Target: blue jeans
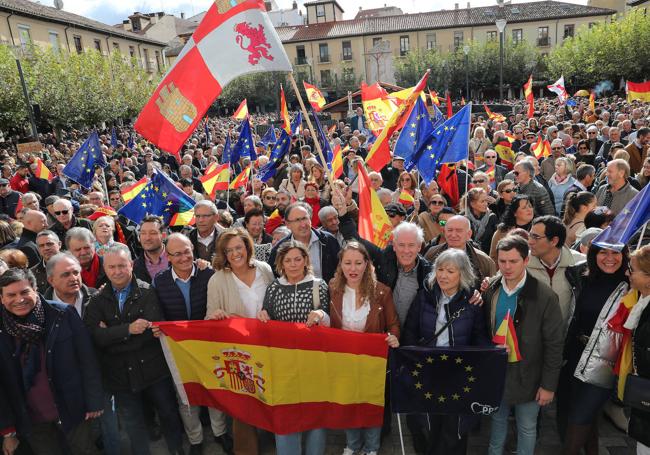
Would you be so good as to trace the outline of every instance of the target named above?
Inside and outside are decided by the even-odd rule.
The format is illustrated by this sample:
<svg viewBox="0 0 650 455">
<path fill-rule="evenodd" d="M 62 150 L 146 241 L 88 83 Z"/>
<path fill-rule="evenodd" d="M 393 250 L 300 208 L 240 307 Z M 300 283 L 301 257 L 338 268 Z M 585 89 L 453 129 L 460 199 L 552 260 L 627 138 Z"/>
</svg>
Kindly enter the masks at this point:
<svg viewBox="0 0 650 455">
<path fill-rule="evenodd" d="M 294 433 L 286 435 L 275 435 L 276 447 L 276 455 L 302 455 L 302 435 L 304 434 L 306 439 L 305 444 L 305 455 L 323 455 L 325 452 L 327 433 L 326 429 L 315 429 L 310 431 Z"/>
<path fill-rule="evenodd" d="M 142 407 L 142 398 L 145 394 L 154 405 L 160 419 L 161 427 L 169 452 L 175 454 L 182 450 L 182 424 L 179 416 L 175 390 L 171 378 L 166 378 L 151 385 L 139 392 L 127 392 L 123 391 L 115 393 L 115 399 L 117 410 L 130 441 L 132 453 L 139 455 L 150 455 L 149 438 Z"/>
<path fill-rule="evenodd" d="M 375 452 L 379 451 L 380 445 L 381 427 L 375 427 L 371 428 L 358 428 L 345 430 L 346 436 L 346 446 L 356 452 L 362 451 L 365 452 Z"/>
<path fill-rule="evenodd" d="M 99 420 L 102 432 L 103 450 L 105 455 L 120 455 L 120 437 L 116 412 L 113 395 L 111 393 L 105 392 L 104 397 L 105 398 L 104 411 Z"/>
<path fill-rule="evenodd" d="M 516 424 L 517 422 L 517 455 L 533 455 L 536 443 L 537 418 L 540 408 L 536 401 L 514 405 Z M 502 401 L 497 412 L 492 415 L 491 422 L 491 431 L 488 451 L 488 455 L 502 455 L 508 428 L 508 419 L 510 412 L 512 406 Z"/>
</svg>

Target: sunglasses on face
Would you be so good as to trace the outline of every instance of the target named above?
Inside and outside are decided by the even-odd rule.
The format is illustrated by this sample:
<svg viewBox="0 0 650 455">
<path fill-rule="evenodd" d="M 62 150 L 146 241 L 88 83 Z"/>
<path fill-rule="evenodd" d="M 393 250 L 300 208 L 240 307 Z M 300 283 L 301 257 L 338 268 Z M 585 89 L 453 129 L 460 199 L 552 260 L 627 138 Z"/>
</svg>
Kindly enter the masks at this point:
<svg viewBox="0 0 650 455">
<path fill-rule="evenodd" d="M 501 192 L 504 193 L 509 194 L 514 192 L 516 190 L 512 189 L 506 189 Z"/>
<path fill-rule="evenodd" d="M 430 205 L 443 206 L 444 204 L 444 202 L 442 201 L 434 200 L 430 202 Z"/>
<path fill-rule="evenodd" d="M 553 147 L 552 150 L 563 150 L 563 148 L 561 147 Z"/>
<path fill-rule="evenodd" d="M 519 176 L 520 174 L 520 172 L 518 171 L 513 171 L 513 173 L 515 176 Z"/>
<path fill-rule="evenodd" d="M 495 159 L 498 157 L 494 156 L 485 156 L 485 159 Z"/>
<path fill-rule="evenodd" d="M 485 183 L 485 180 L 481 179 L 479 180 L 473 180 L 472 182 L 475 184 L 480 184 Z"/>
<path fill-rule="evenodd" d="M 69 210 L 63 210 L 59 211 L 56 211 L 54 212 L 56 216 L 63 215 L 67 215 L 69 212 Z"/>
</svg>

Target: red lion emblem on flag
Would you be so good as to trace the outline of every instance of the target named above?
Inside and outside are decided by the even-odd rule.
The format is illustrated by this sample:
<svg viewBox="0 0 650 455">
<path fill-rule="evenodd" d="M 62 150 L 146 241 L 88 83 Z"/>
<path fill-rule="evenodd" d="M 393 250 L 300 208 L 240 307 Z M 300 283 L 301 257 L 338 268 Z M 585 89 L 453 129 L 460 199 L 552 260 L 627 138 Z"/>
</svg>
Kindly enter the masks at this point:
<svg viewBox="0 0 650 455">
<path fill-rule="evenodd" d="M 253 65 L 258 64 L 261 58 L 265 58 L 270 61 L 274 60 L 273 56 L 269 54 L 270 45 L 267 40 L 263 25 L 259 24 L 256 29 L 251 23 L 246 22 L 242 22 L 235 25 L 234 29 L 237 34 L 235 38 L 236 43 L 244 50 L 249 52 L 248 62 Z"/>
</svg>

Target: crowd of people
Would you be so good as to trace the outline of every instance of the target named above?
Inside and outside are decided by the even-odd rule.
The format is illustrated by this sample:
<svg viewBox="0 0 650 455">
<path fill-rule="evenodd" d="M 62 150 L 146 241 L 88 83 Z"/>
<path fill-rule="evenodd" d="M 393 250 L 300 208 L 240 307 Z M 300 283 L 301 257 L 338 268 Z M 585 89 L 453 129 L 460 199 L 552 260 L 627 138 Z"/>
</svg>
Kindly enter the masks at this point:
<svg viewBox="0 0 650 455">
<path fill-rule="evenodd" d="M 561 107 L 553 100 L 539 100 L 535 116 L 527 120 L 517 104 L 505 121 L 495 121 L 480 113 L 473 114 L 469 159 L 456 165 L 459 201 L 438 181 L 427 184 L 396 155 L 380 172 L 367 172 L 393 227 L 390 244 L 382 249 L 358 234 L 358 166 L 370 149 L 363 110 L 329 128 L 328 140 L 346 150 L 341 178 L 329 179 L 308 128 L 293 136 L 291 150 L 270 181 L 256 179 L 256 170 L 269 161 L 270 146 L 256 141 L 255 155 L 232 164 L 235 172 L 252 163 L 253 171 L 247 188 L 207 195 L 200 178 L 211 163 L 222 161 L 227 137 L 236 142 L 236 122 L 212 117 L 194 133 L 181 151 L 181 161 L 136 136 L 128 127 L 117 128 L 118 146 L 111 145 L 110 130 L 99 136 L 108 166 L 97 169 L 94 187 L 87 190 L 63 174 L 63 169 L 87 135 L 77 130 L 41 135 L 42 152 L 22 153 L 9 141 L 0 152 L 0 431 L 3 454 L 120 454 L 120 432 L 126 433 L 132 454 L 150 454 L 150 440 L 163 437 L 170 454 L 185 453 L 184 434 L 191 454 L 200 454 L 206 437 L 214 438 L 226 453 L 258 454 L 260 430 L 217 409 L 184 405 L 177 396 L 158 338 L 162 335 L 152 322 L 240 317 L 293 322 L 385 335 L 387 346 L 492 346 L 494 334 L 507 314 L 513 317 L 521 360 L 508 363 L 502 403 L 492 417 L 488 453 L 501 455 L 506 444 L 509 418 L 514 413 L 517 454 L 534 454 L 540 409 L 556 402 L 558 430 L 565 454 L 598 454 L 598 419 L 604 409 L 638 444 L 638 454 L 650 455 L 650 413 L 634 407 L 628 413 L 619 399 L 614 368 L 620 361 L 625 336 L 631 339 L 632 374 L 650 381 L 650 245 L 638 234 L 622 251 L 590 244 L 650 179 L 650 104 L 614 98 L 599 99 L 596 110 Z M 116 212 L 124 205 L 123 195 L 138 179 L 162 171 L 195 201 L 193 227 L 168 227 L 160 217 L 148 213 L 138 225 Z M 405 419 L 417 454 L 464 454 L 475 421 L 464 416 L 408 414 Z M 378 453 L 383 436 L 391 432 L 390 394 L 387 389 L 383 427 L 346 429 L 345 455 Z M 327 427 L 300 433 L 274 436 L 277 454 L 325 454 Z M 516 162 L 505 163 L 495 147 L 508 133 Z M 538 160 L 530 148 L 540 138 L 550 141 L 551 154 Z M 55 174 L 51 182 L 36 177 L 38 157 Z M 270 119 L 252 117 L 253 125 L 262 126 Z"/>
</svg>

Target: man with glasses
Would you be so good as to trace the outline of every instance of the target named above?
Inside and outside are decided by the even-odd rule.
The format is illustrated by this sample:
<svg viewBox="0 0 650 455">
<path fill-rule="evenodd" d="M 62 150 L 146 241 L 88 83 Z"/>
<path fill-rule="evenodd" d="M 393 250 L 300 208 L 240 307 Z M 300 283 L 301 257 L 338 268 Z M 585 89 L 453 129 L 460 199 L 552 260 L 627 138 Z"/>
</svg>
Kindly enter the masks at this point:
<svg viewBox="0 0 650 455">
<path fill-rule="evenodd" d="M 531 146 L 535 143 L 537 139 L 537 135 L 533 132 L 532 131 L 528 131 L 525 136 L 526 142 L 526 143 L 520 146 L 519 151 L 524 153 L 528 155 L 532 155 L 531 148 Z"/>
<path fill-rule="evenodd" d="M 314 229 L 311 224 L 312 218 L 312 207 L 303 202 L 296 202 L 287 207 L 284 217 L 285 223 L 292 233 L 281 240 L 272 248 L 269 263 L 276 274 L 275 265 L 275 261 L 278 249 L 284 242 L 292 239 L 303 243 L 308 249 L 314 276 L 322 279 L 328 282 L 333 278 L 338 262 L 338 254 L 340 250 L 339 243 L 333 235 L 326 231 Z"/>
<path fill-rule="evenodd" d="M 547 191 L 542 184 L 536 181 L 535 176 L 535 169 L 532 163 L 526 158 L 515 164 L 513 173 L 518 187 L 518 193 L 529 195 L 532 204 L 537 215 L 555 215 L 554 205 Z"/>
<path fill-rule="evenodd" d="M 407 213 L 405 209 L 402 204 L 398 203 L 388 203 L 384 208 L 391 222 L 393 228 L 394 228 L 401 223 L 406 219 Z"/>
<path fill-rule="evenodd" d="M 498 185 L 505 177 L 508 171 L 504 166 L 497 164 L 497 153 L 494 149 L 489 149 L 484 152 L 484 164 L 476 170 L 486 173 L 491 172 L 492 168 L 494 169 L 494 186 Z"/>
<path fill-rule="evenodd" d="M 598 133 L 599 135 L 598 126 L 592 125 L 587 128 L 587 133 L 588 137 L 587 141 L 590 154 L 595 154 L 599 152 L 603 144 L 602 140 L 598 139 Z"/>
<path fill-rule="evenodd" d="M 169 236 L 166 247 L 169 260 L 171 267 L 160 273 L 154 278 L 153 283 L 161 310 L 166 321 L 190 320 L 201 320 L 205 319 L 207 305 L 207 283 L 214 273 L 212 268 L 199 269 L 194 259 L 193 245 L 188 238 L 178 232 Z M 190 443 L 190 455 L 201 454 L 203 439 L 202 425 L 199 418 L 200 406 L 186 406 L 179 401 L 179 409 L 187 437 Z M 211 426 L 215 440 L 221 445 L 226 453 L 230 453 L 232 449 L 232 440 L 227 433 L 225 415 L 216 409 L 209 408 Z"/>
<path fill-rule="evenodd" d="M 37 289 L 40 294 L 44 294 L 50 285 L 47 279 L 46 268 L 47 261 L 56 254 L 60 252 L 61 246 L 61 242 L 54 232 L 49 230 L 43 230 L 37 234 L 35 242 L 37 246 L 40 255 L 42 259 L 30 269 L 34 275 L 37 281 Z"/>
<path fill-rule="evenodd" d="M 114 209 L 116 211 L 120 209 L 123 204 L 123 202 L 120 191 L 118 190 L 112 190 L 110 191 L 109 192 L 109 203 L 110 207 Z"/>
<path fill-rule="evenodd" d="M 541 174 L 547 182 L 555 172 L 555 160 L 560 157 L 565 156 L 565 149 L 563 144 L 562 139 L 556 139 L 551 142 L 551 155 L 547 157 L 542 161 L 541 166 Z"/>
<path fill-rule="evenodd" d="M 10 188 L 9 184 L 9 180 L 5 178 L 0 178 L 0 213 L 6 214 L 11 217 L 15 216 L 16 209 L 21 197 L 20 193 Z"/>
<path fill-rule="evenodd" d="M 204 200 L 196 203 L 194 207 L 195 227 L 188 235 L 188 237 L 198 258 L 211 262 L 216 251 L 216 243 L 221 229 L 218 229 L 217 216 L 218 210 L 212 201 Z"/>
<path fill-rule="evenodd" d="M 639 191 L 632 187 L 628 181 L 630 174 L 630 167 L 627 161 L 620 159 L 614 159 L 608 163 L 606 169 L 607 183 L 600 186 L 596 191 L 596 195 L 598 206 L 604 206 L 610 209 L 615 216 L 622 211 L 627 204 Z"/>
<path fill-rule="evenodd" d="M 78 219 L 73 213 L 72 203 L 69 200 L 61 198 L 54 202 L 53 207 L 53 212 L 56 219 L 55 223 L 51 225 L 49 229 L 55 232 L 59 239 L 65 239 L 68 231 L 75 227 L 81 227 L 92 231 L 92 223 L 85 219 Z"/>
</svg>

